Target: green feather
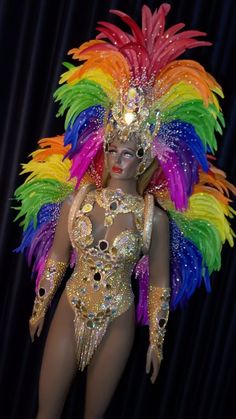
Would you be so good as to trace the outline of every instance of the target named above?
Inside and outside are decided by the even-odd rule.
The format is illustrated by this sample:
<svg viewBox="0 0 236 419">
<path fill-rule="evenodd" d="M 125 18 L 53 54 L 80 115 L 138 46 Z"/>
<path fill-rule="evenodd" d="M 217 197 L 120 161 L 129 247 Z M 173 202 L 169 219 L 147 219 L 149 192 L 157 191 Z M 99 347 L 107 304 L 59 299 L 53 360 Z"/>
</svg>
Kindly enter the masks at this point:
<svg viewBox="0 0 236 419">
<path fill-rule="evenodd" d="M 21 201 L 21 205 L 22 206 L 18 207 L 19 212 L 14 221 L 16 221 L 23 217 L 23 221 L 20 222 L 23 226 L 24 231 L 33 219 L 34 225 L 35 228 L 37 224 L 37 216 L 39 211 L 43 205 L 61 202 L 73 191 L 73 187 L 71 185 L 65 184 L 55 180 L 51 179 L 42 179 L 40 180 L 34 180 L 24 184 L 17 188 L 15 192 L 15 198 L 17 202 Z"/>
<path fill-rule="evenodd" d="M 203 265 L 206 264 L 210 273 L 216 270 L 219 270 L 221 265 L 221 257 L 222 241 L 219 232 L 211 222 L 199 219 L 189 219 L 182 214 L 178 213 L 174 211 L 170 211 L 171 218 L 175 221 L 182 232 L 183 232 L 184 236 L 194 243 L 202 255 L 203 259 Z"/>
</svg>

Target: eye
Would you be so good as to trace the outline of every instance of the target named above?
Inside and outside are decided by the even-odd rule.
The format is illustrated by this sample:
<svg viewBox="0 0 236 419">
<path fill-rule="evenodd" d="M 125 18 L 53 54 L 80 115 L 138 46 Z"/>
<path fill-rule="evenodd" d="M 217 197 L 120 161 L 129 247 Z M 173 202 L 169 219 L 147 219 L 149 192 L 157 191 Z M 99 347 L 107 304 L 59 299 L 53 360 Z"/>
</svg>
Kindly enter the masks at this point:
<svg viewBox="0 0 236 419">
<path fill-rule="evenodd" d="M 108 148 L 108 153 L 113 154 L 115 154 L 116 153 L 116 149 L 114 149 L 110 148 L 109 150 Z"/>
<path fill-rule="evenodd" d="M 124 151 L 124 156 L 130 158 L 134 157 L 134 154 L 132 152 L 128 151 Z"/>
</svg>

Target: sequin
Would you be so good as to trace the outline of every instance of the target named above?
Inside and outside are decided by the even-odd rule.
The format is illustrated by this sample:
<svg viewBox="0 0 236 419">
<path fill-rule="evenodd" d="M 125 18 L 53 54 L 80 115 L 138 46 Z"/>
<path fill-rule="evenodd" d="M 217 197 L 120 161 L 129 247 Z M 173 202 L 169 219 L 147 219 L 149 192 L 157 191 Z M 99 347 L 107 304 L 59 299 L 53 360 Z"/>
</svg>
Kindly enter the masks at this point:
<svg viewBox="0 0 236 419">
<path fill-rule="evenodd" d="M 82 210 L 80 210 L 81 202 L 72 208 L 70 215 L 69 231 L 73 246 L 78 254 L 76 268 L 66 286 L 67 295 L 75 313 L 75 331 L 77 346 L 78 369 L 83 369 L 89 362 L 93 354 L 105 333 L 108 325 L 113 319 L 128 310 L 134 299 L 131 283 L 131 275 L 135 264 L 139 258 L 143 244 L 144 200 L 140 197 L 124 194 L 121 190 L 109 192 L 111 200 L 104 202 L 103 198 L 104 190 L 97 190 L 88 192 L 82 204 Z M 105 209 L 105 220 L 104 225 L 113 224 L 114 218 L 117 214 L 133 212 L 135 224 L 133 229 L 124 230 L 114 238 L 113 242 L 109 243 L 105 238 L 101 240 L 95 246 L 91 221 L 83 210 L 93 208 L 95 200 L 100 207 Z M 72 302 L 80 297 L 83 303 L 76 305 Z M 81 290 L 86 288 L 86 292 L 77 292 Z"/>
</svg>

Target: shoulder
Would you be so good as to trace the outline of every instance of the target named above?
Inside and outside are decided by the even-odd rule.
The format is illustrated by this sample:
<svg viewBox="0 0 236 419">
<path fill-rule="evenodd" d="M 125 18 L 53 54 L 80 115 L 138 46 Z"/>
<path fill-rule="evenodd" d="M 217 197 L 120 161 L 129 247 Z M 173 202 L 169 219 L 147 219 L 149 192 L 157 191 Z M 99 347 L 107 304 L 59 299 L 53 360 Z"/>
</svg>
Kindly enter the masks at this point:
<svg viewBox="0 0 236 419">
<path fill-rule="evenodd" d="M 156 232 L 164 234 L 169 232 L 169 218 L 166 212 L 158 207 L 155 206 L 154 208 L 153 221 L 153 230 L 154 234 Z"/>
<path fill-rule="evenodd" d="M 96 186 L 94 184 L 90 183 L 86 184 L 85 184 L 82 186 L 77 190 L 76 190 L 70 194 L 68 196 L 64 202 L 64 203 L 66 202 L 70 207 L 76 200 L 76 202 L 81 201 L 81 202 L 85 199 L 86 195 L 95 190 L 96 188 Z"/>
<path fill-rule="evenodd" d="M 165 223 L 169 223 L 169 218 L 166 212 L 158 207 L 155 206 L 154 208 L 153 221 L 156 223 L 164 222 Z"/>
</svg>

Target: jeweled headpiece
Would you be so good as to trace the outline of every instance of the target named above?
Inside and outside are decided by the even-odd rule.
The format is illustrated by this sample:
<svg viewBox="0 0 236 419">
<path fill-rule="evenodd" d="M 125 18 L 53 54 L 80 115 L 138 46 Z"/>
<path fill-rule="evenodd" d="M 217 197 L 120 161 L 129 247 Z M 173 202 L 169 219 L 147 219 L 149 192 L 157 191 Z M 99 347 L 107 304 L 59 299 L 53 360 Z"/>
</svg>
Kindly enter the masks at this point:
<svg viewBox="0 0 236 419">
<path fill-rule="evenodd" d="M 137 150 L 136 155 L 140 158 L 141 162 L 138 167 L 138 174 L 142 174 L 151 163 L 154 157 L 151 152 L 152 141 L 157 134 L 160 127 L 160 112 L 157 110 L 154 117 L 151 113 L 152 99 L 152 89 L 131 86 L 125 91 L 121 89 L 118 101 L 113 106 L 105 123 L 105 149 L 115 136 L 124 142 L 132 138 L 133 138 L 137 145 Z"/>
</svg>

